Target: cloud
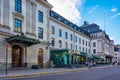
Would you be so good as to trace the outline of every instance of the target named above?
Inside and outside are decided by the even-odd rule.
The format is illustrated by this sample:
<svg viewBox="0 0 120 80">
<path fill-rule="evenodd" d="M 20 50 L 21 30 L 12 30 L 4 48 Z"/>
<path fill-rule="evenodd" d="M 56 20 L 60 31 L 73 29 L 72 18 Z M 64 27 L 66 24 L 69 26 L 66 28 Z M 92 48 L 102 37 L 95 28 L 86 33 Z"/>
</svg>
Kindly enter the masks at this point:
<svg viewBox="0 0 120 80">
<path fill-rule="evenodd" d="M 89 14 L 96 10 L 99 6 L 100 5 L 97 5 L 93 7 L 88 11 L 88 15 Z"/>
<path fill-rule="evenodd" d="M 110 37 L 111 40 L 115 40 L 115 37 L 111 36 Z"/>
<path fill-rule="evenodd" d="M 109 18 L 111 18 L 112 19 L 117 17 L 120 16 L 120 12 L 116 14 Z"/>
<path fill-rule="evenodd" d="M 81 16 L 80 12 L 79 11 L 76 6 L 80 5 L 78 6 L 82 5 L 83 0 L 49 0 L 47 1 L 53 5 L 53 9 L 51 10 L 53 10 L 67 19 L 73 22 L 74 23 L 79 25 L 80 24 Z"/>
<path fill-rule="evenodd" d="M 117 12 L 118 9 L 117 8 L 113 8 L 112 7 L 111 12 Z"/>
</svg>

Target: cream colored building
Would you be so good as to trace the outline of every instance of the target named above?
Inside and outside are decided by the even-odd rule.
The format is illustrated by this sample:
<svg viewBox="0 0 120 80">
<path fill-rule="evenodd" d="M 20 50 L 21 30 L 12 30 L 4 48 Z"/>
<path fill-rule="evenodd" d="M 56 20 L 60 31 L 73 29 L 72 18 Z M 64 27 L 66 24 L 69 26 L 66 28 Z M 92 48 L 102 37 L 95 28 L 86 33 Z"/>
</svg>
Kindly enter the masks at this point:
<svg viewBox="0 0 120 80">
<path fill-rule="evenodd" d="M 47 2 L 47 0 L 0 0 L 0 69 L 5 69 L 6 63 L 7 61 L 8 68 L 28 67 L 29 68 L 33 65 L 38 65 L 40 68 L 45 67 L 49 67 L 50 57 L 50 50 L 61 49 L 68 49 L 75 50 L 81 52 L 95 54 L 100 54 L 104 60 L 106 55 L 110 55 L 114 53 L 113 46 L 114 42 L 108 39 L 103 31 L 95 33 L 89 34 L 89 30 L 88 32 L 84 30 L 75 24 L 74 24 L 57 13 L 51 10 L 52 6 L 52 5 Z M 95 42 L 96 46 L 94 48 L 93 45 Z M 54 42 L 54 44 L 50 43 Z M 92 51 L 95 50 L 95 52 Z"/>
<path fill-rule="evenodd" d="M 44 0 L 0 0 L 0 65 L 0 69 L 4 69 L 6 65 L 6 61 L 7 59 L 8 68 L 21 67 L 30 67 L 33 65 L 39 65 L 39 67 L 48 67 L 49 59 L 49 37 L 49 12 L 52 7 L 53 6 L 46 1 Z"/>
</svg>

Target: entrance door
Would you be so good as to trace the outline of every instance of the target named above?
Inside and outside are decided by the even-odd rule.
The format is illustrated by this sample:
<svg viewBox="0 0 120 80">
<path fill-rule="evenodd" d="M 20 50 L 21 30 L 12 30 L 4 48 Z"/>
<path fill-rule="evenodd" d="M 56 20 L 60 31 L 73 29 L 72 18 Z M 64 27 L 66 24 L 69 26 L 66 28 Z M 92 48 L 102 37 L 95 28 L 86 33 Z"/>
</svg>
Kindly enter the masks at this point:
<svg viewBox="0 0 120 80">
<path fill-rule="evenodd" d="M 40 49 L 38 51 L 38 64 L 41 69 L 43 66 L 43 51 L 44 50 Z"/>
<path fill-rule="evenodd" d="M 22 52 L 21 54 L 22 50 L 21 47 L 20 47 L 16 45 L 15 44 L 12 48 L 12 67 L 21 67 L 22 65 Z"/>
</svg>

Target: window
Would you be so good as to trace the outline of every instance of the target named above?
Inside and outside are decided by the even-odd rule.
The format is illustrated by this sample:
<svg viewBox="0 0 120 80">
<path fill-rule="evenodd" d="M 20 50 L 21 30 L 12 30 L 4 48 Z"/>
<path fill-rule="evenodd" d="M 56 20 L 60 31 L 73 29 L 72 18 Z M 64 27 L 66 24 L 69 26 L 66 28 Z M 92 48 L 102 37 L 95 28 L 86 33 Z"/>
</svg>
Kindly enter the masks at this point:
<svg viewBox="0 0 120 80">
<path fill-rule="evenodd" d="M 87 47 L 86 49 L 86 54 L 87 52 Z"/>
<path fill-rule="evenodd" d="M 90 54 L 90 50 L 89 48 L 89 52 Z"/>
<path fill-rule="evenodd" d="M 62 31 L 63 30 L 59 29 L 59 37 L 62 37 Z"/>
<path fill-rule="evenodd" d="M 81 51 L 81 46 L 79 46 L 79 51 Z"/>
<path fill-rule="evenodd" d="M 97 53 L 96 52 L 96 49 L 93 49 L 93 54 Z"/>
<path fill-rule="evenodd" d="M 66 41 L 65 43 L 65 47 L 67 50 L 68 47 L 68 43 Z"/>
<path fill-rule="evenodd" d="M 55 46 L 55 39 L 53 37 L 51 40 L 52 46 Z"/>
<path fill-rule="evenodd" d="M 94 41 L 93 46 L 94 47 L 96 47 L 96 43 Z"/>
<path fill-rule="evenodd" d="M 43 39 L 43 28 L 38 27 L 38 38 Z"/>
<path fill-rule="evenodd" d="M 62 48 L 62 42 L 63 41 L 59 40 L 59 48 Z"/>
<path fill-rule="evenodd" d="M 70 47 L 71 45 L 71 49 L 73 49 L 73 46 L 71 42 Z"/>
<path fill-rule="evenodd" d="M 76 51 L 77 49 L 77 44 L 76 46 Z"/>
<path fill-rule="evenodd" d="M 86 42 L 86 47 L 87 45 L 87 40 Z"/>
<path fill-rule="evenodd" d="M 70 39 L 72 42 L 73 37 L 71 33 L 70 37 L 71 35 Z"/>
<path fill-rule="evenodd" d="M 65 39 L 69 38 L 68 37 L 68 33 L 66 31 L 65 33 Z"/>
<path fill-rule="evenodd" d="M 22 23 L 21 20 L 20 20 L 16 18 L 15 19 L 15 31 L 17 32 L 21 32 Z"/>
<path fill-rule="evenodd" d="M 22 4 L 21 0 L 15 0 L 15 11 L 20 12 L 21 12 L 21 4 Z"/>
<path fill-rule="evenodd" d="M 39 11 L 38 12 L 38 20 L 39 22 L 43 22 L 43 12 Z"/>
<path fill-rule="evenodd" d="M 84 46 L 84 40 L 82 41 L 83 43 Z"/>
<path fill-rule="evenodd" d="M 55 27 L 53 26 L 51 26 L 51 33 L 54 34 L 55 34 Z"/>
<path fill-rule="evenodd" d="M 84 51 L 84 46 L 83 48 L 83 53 Z"/>
<path fill-rule="evenodd" d="M 81 38 L 79 38 L 79 45 L 81 42 Z"/>
<path fill-rule="evenodd" d="M 89 48 L 90 46 L 90 41 L 89 43 Z"/>
<path fill-rule="evenodd" d="M 75 42 L 77 42 L 77 36 L 75 36 Z"/>
</svg>

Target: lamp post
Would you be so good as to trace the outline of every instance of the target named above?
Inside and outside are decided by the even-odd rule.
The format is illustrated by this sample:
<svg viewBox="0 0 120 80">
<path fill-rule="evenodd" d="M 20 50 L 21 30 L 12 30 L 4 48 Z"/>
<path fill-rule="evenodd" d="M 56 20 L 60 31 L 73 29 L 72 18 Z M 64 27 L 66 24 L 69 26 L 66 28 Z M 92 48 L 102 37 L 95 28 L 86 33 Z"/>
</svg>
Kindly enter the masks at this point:
<svg viewBox="0 0 120 80">
<path fill-rule="evenodd" d="M 9 47 L 7 43 L 6 46 L 6 77 L 8 72 L 7 66 L 8 68 L 8 49 Z"/>
</svg>

